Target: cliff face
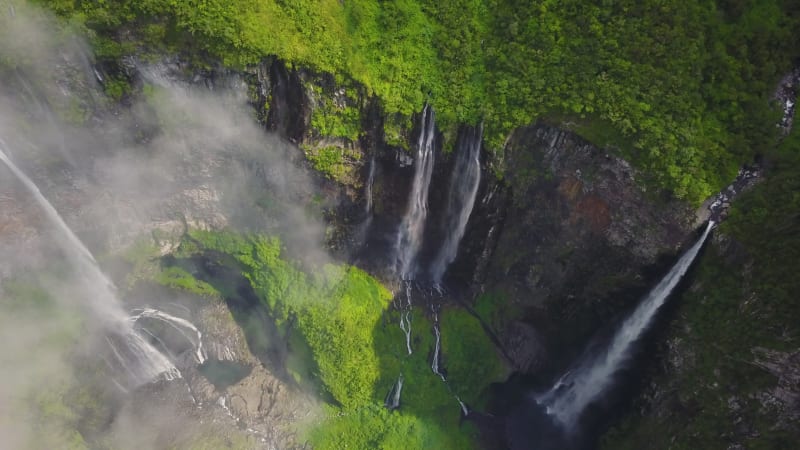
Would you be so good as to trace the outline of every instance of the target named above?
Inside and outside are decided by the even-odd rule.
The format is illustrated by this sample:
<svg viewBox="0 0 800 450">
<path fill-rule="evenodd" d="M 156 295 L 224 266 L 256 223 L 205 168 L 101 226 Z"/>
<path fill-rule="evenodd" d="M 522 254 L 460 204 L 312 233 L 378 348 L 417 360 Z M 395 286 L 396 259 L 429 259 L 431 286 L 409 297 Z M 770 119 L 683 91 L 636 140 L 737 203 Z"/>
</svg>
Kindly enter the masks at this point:
<svg viewBox="0 0 800 450">
<path fill-rule="evenodd" d="M 547 124 L 541 123 L 515 131 L 509 141 L 503 163 L 509 201 L 502 231 L 489 263 L 481 290 L 503 297 L 517 313 L 509 332 L 501 332 L 502 339 L 512 347 L 517 347 L 528 339 L 517 339 L 515 330 L 525 326 L 534 328 L 542 339 L 541 345 L 555 352 L 550 358 L 517 348 L 510 348 L 509 352 L 528 355 L 528 359 L 516 362 L 521 370 L 534 372 L 552 363 L 563 350 L 580 348 L 593 332 L 635 302 L 638 292 L 646 287 L 662 257 L 674 254 L 687 237 L 694 218 L 688 207 L 680 202 L 661 199 L 645 192 L 637 180 L 637 173 L 629 164 L 569 132 Z"/>
<path fill-rule="evenodd" d="M 688 238 L 697 218 L 686 204 L 646 192 L 637 179 L 639 174 L 625 161 L 574 134 L 547 123 L 538 123 L 512 133 L 502 156 L 482 154 L 483 173 L 476 203 L 457 257 L 445 277 L 445 283 L 469 304 L 480 294 L 492 299 L 493 317 L 483 317 L 518 371 L 536 374 L 546 367 L 550 370 L 569 361 L 597 329 L 633 305 Z M 327 246 L 342 258 L 356 262 L 389 279 L 387 255 L 391 254 L 395 229 L 406 209 L 413 166 L 413 142 L 419 131 L 414 125 L 402 133 L 409 149 L 387 143 L 386 124 L 379 108 L 354 87 L 337 86 L 334 81 L 309 72 L 288 70 L 278 61 L 270 61 L 244 78 L 250 85 L 251 101 L 268 128 L 301 147 L 292 159 L 308 166 L 325 214 Z M 435 244 L 447 230 L 441 228 L 437 215 L 447 200 L 447 188 L 453 165 L 452 153 L 444 151 L 438 138 L 425 241 Z M 320 127 L 355 107 L 359 118 L 357 138 L 325 136 Z M 338 153 L 333 170 L 322 172 L 314 157 L 322 150 Z M 372 211 L 366 211 L 365 185 L 373 162 Z M 327 114 L 328 122 L 318 118 Z"/>
<path fill-rule="evenodd" d="M 604 437 L 603 448 L 614 449 L 720 448 L 733 449 L 758 448 L 791 448 L 800 436 L 798 421 L 800 417 L 800 361 L 796 336 L 797 303 L 793 295 L 786 297 L 782 290 L 798 284 L 793 280 L 777 280 L 764 273 L 768 263 L 758 256 L 759 251 L 722 230 L 699 261 L 694 279 L 685 291 L 674 300 L 677 305 L 673 321 L 660 333 L 656 350 L 658 357 L 651 359 L 643 373 L 648 381 L 643 390 L 635 396 L 631 409 L 621 422 Z M 773 256 L 780 264 L 790 266 L 794 264 L 779 253 Z"/>
<path fill-rule="evenodd" d="M 662 273 L 697 225 L 697 217 L 688 205 L 643 190 L 637 171 L 621 159 L 571 133 L 545 122 L 514 131 L 501 157 L 483 154 L 483 175 L 477 201 L 457 258 L 444 280 L 470 304 L 478 297 L 491 299 L 490 314 L 476 308 L 517 371 L 544 379 L 568 363 L 594 334 L 629 309 Z M 722 307 L 744 312 L 758 295 L 745 281 L 754 262 L 735 240 L 719 237 L 698 265 L 700 273 L 682 298 L 675 320 L 665 333 L 658 358 L 650 359 L 645 370 L 654 380 L 635 402 L 635 413 L 605 439 L 607 448 L 637 448 L 654 443 L 644 432 L 655 426 L 665 437 L 678 436 L 678 442 L 715 448 L 723 441 L 736 448 L 776 434 L 797 432 L 797 355 L 789 340 L 779 347 L 759 339 L 743 343 L 742 354 L 708 360 L 715 354 L 731 350 L 730 334 L 712 335 L 705 332 L 715 321 L 708 298 L 714 290 L 726 291 L 734 303 Z M 412 152 L 389 142 L 380 108 L 352 87 L 343 87 L 309 72 L 290 72 L 274 61 L 250 80 L 270 109 L 263 109 L 266 126 L 302 148 L 293 158 L 297 161 L 307 161 L 325 212 L 327 244 L 336 254 L 388 276 L 385 264 L 394 231 L 405 211 L 412 169 Z M 437 229 L 436 214 L 446 200 L 446 189 L 453 158 L 438 145 L 430 197 L 431 225 L 426 239 L 433 240 L 445 230 Z M 359 110 L 358 137 L 326 137 L 312 119 L 316 110 L 339 115 L 349 107 Z M 373 211 L 365 211 L 365 189 L 371 161 L 374 157 Z M 320 167 L 314 159 L 321 152 L 334 152 L 333 169 Z M 734 313 L 724 321 L 726 333 L 734 334 L 742 319 Z M 411 148 L 418 131 L 411 125 L 402 137 Z M 698 309 L 684 308 L 693 302 L 704 306 Z M 499 167 L 503 179 L 492 176 Z M 794 327 L 784 322 L 784 334 Z"/>
<path fill-rule="evenodd" d="M 96 180 L 114 180 L 123 164 L 124 151 L 64 170 L 56 164 L 45 164 L 35 178 L 80 235 L 89 237 L 99 251 L 113 253 L 129 247 L 140 236 L 149 235 L 164 255 L 173 251 L 186 228 L 292 231 L 279 206 L 294 203 L 323 219 L 325 230 L 313 230 L 339 259 L 355 262 L 388 279 L 386 260 L 395 230 L 405 211 L 413 165 L 413 139 L 419 132 L 414 124 L 393 124 L 358 86 L 338 86 L 334 79 L 269 61 L 246 73 L 218 69 L 198 73 L 174 58 L 159 68 L 169 82 L 212 89 L 227 87 L 249 102 L 262 125 L 282 138 L 267 143 L 293 164 L 280 164 L 258 150 L 235 154 L 179 150 L 171 159 L 153 160 L 171 168 L 154 180 L 167 186 L 148 195 L 145 208 L 126 198 L 126 191 L 98 192 L 90 188 Z M 516 371 L 545 379 L 568 363 L 595 333 L 632 306 L 689 238 L 697 218 L 686 204 L 645 191 L 630 164 L 568 131 L 544 122 L 515 130 L 501 156 L 482 153 L 483 171 L 476 204 L 455 262 L 445 276 L 445 284 L 482 318 Z M 683 413 L 702 410 L 721 389 L 727 389 L 723 415 L 737 424 L 730 441 L 736 444 L 770 430 L 757 421 L 765 416 L 751 408 L 761 408 L 780 419 L 777 430 L 792 430 L 798 416 L 797 351 L 789 345 L 780 348 L 763 344 L 747 346 L 746 352 L 725 363 L 751 366 L 761 383 L 749 390 L 736 378 L 751 372 L 708 372 L 702 356 L 715 337 L 699 333 L 691 321 L 679 320 L 669 329 L 663 348 L 663 367 L 651 368 L 656 380 L 636 403 L 641 415 L 629 420 L 625 439 L 611 436 L 610 446 L 630 444 L 635 447 L 653 421 L 673 433 Z M 289 401 L 292 385 L 258 364 L 257 355 L 227 351 L 245 338 L 229 318 L 217 320 L 224 308 L 218 305 L 197 312 L 201 325 L 208 328 L 215 359 L 247 365 L 256 369 L 229 389 L 218 389 L 196 376 L 189 381 L 203 403 L 219 401 L 246 424 L 269 422 L 269 416 L 291 415 L 302 408 Z M 12 182 L 1 181 L 0 244 L 30 250 L 24 244 L 36 238 L 36 212 L 14 200 Z M 439 135 L 430 198 L 429 243 L 446 233 L 437 222 L 453 167 L 452 154 L 443 150 Z M 718 239 L 715 245 L 728 274 L 745 278 L 752 262 L 733 241 Z M 712 275 L 696 279 L 689 291 L 696 300 L 715 287 Z M 107 69 L 124 73 L 139 90 L 145 74 L 135 65 Z M 374 160 L 373 209 L 366 210 L 365 191 Z M 164 138 L 147 132 L 158 124 L 138 121 L 144 130 L 138 144 Z M 735 297 L 743 302 L 729 307 L 736 311 L 747 307 L 753 295 Z M 295 441 L 288 431 L 275 441 L 291 445 Z M 105 105 L 97 105 L 93 120 L 102 122 Z M 117 217 L 110 229 L 103 217 Z M 716 267 L 707 255 L 700 264 Z M 690 311 L 693 320 L 703 317 L 700 311 Z M 737 318 L 731 316 L 728 327 L 735 327 Z M 290 405 L 273 411 L 271 404 Z"/>
</svg>

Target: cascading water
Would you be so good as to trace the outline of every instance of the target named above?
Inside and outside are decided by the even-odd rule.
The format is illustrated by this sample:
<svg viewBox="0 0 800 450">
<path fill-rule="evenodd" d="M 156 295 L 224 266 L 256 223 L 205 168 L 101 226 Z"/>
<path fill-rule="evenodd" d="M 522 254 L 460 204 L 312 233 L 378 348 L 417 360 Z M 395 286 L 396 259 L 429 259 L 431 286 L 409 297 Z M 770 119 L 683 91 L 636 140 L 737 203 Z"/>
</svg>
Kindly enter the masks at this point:
<svg viewBox="0 0 800 450">
<path fill-rule="evenodd" d="M 414 176 L 410 193 L 408 209 L 400 225 L 397 235 L 395 248 L 396 258 L 395 271 L 404 280 L 414 279 L 416 269 L 416 257 L 421 247 L 426 216 L 428 208 L 428 195 L 434 164 L 434 143 L 435 127 L 434 112 L 427 104 L 422 113 L 422 123 L 421 130 L 417 145 L 417 151 Z"/>
<path fill-rule="evenodd" d="M 365 200 L 364 205 L 363 218 L 355 230 L 355 238 L 357 242 L 361 242 L 365 246 L 367 245 L 368 233 L 373 221 L 373 190 L 376 168 L 376 164 L 375 155 L 373 154 L 370 159 L 367 178 L 364 188 L 364 196 Z"/>
<path fill-rule="evenodd" d="M 606 351 L 601 355 L 583 360 L 559 379 L 550 390 L 538 397 L 536 401 L 547 409 L 547 413 L 553 417 L 563 426 L 568 429 L 572 429 L 588 405 L 594 401 L 610 386 L 617 371 L 630 359 L 633 345 L 648 328 L 654 316 L 692 264 L 715 224 L 710 220 L 704 232 L 690 249 L 686 251 L 668 273 L 647 295 L 628 318 L 620 326 Z"/>
<path fill-rule="evenodd" d="M 404 334 L 407 350 L 408 355 L 412 355 L 411 340 L 411 312 L 409 307 L 409 310 L 401 311 L 400 316 L 400 327 Z"/>
<path fill-rule="evenodd" d="M 373 205 L 373 189 L 375 174 L 376 163 L 375 159 L 375 155 L 373 154 L 370 159 L 368 175 L 367 180 L 365 187 L 365 215 L 368 219 L 371 218 L 372 211 Z"/>
<path fill-rule="evenodd" d="M 445 378 L 443 373 L 439 371 L 439 353 L 441 350 L 441 346 L 442 334 L 439 330 L 439 313 L 435 312 L 433 314 L 433 333 L 436 338 L 436 342 L 433 349 L 433 357 L 431 361 L 431 370 L 443 380 L 441 381 L 447 381 Z"/>
<path fill-rule="evenodd" d="M 438 375 L 443 381 L 446 381 L 445 375 L 441 373 L 439 369 L 440 349 L 441 345 L 440 343 L 441 339 L 441 335 L 439 327 L 439 321 L 438 312 L 434 307 L 434 321 L 433 326 L 435 338 L 435 344 L 434 353 L 432 359 L 431 368 L 434 374 Z"/>
<path fill-rule="evenodd" d="M 11 160 L 6 153 L 5 143 L 0 139 L 0 159 L 32 194 L 60 236 L 57 241 L 86 288 L 91 289 L 91 295 L 87 295 L 88 309 L 105 326 L 106 338 L 116 359 L 113 365 L 117 365 L 123 370 L 131 386 L 137 386 L 151 381 L 163 375 L 168 380 L 181 377 L 180 372 L 169 359 L 155 348 L 133 329 L 133 324 L 137 319 L 131 319 L 123 310 L 117 297 L 115 285 L 103 274 L 93 256 L 66 224 L 56 210 L 43 195 L 34 182 L 27 177 Z M 156 311 L 149 315 L 173 322 L 196 331 L 195 327 L 188 322 Z M 201 336 L 198 331 L 197 357 L 201 359 L 203 354 L 200 340 Z"/>
<path fill-rule="evenodd" d="M 208 359 L 202 343 L 202 334 L 198 328 L 193 324 L 186 320 L 152 308 L 139 309 L 137 314 L 133 315 L 129 319 L 132 323 L 136 323 L 143 318 L 151 318 L 166 323 L 176 330 L 191 343 L 195 349 L 194 356 L 197 363 L 202 364 Z M 184 330 L 188 330 L 194 333 L 194 338 L 186 334 Z M 156 340 L 158 337 L 153 336 Z"/>
<path fill-rule="evenodd" d="M 480 153 L 482 138 L 482 126 L 475 128 L 468 128 L 462 135 L 456 150 L 456 159 L 450 181 L 449 195 L 444 214 L 446 236 L 430 267 L 430 274 L 434 282 L 439 284 L 447 268 L 457 255 L 459 245 L 466 229 L 466 226 L 474 205 L 480 181 Z"/>
<path fill-rule="evenodd" d="M 399 408 L 401 395 L 402 390 L 404 381 L 402 374 L 400 374 L 396 382 L 392 388 L 386 396 L 384 404 L 387 409 L 393 410 Z"/>
<path fill-rule="evenodd" d="M 432 175 L 434 162 L 434 141 L 435 127 L 434 112 L 427 104 L 422 112 L 421 129 L 417 145 L 417 153 L 414 176 L 410 193 L 408 209 L 399 227 L 395 244 L 395 253 L 396 257 L 395 270 L 402 280 L 406 296 L 406 305 L 400 312 L 400 327 L 406 338 L 407 354 L 412 355 L 411 340 L 411 311 L 412 307 L 411 292 L 412 288 L 411 281 L 416 274 L 415 260 L 421 246 L 428 205 L 428 193 Z M 370 172 L 372 176 L 373 164 Z M 371 198 L 371 188 L 369 192 Z"/>
</svg>

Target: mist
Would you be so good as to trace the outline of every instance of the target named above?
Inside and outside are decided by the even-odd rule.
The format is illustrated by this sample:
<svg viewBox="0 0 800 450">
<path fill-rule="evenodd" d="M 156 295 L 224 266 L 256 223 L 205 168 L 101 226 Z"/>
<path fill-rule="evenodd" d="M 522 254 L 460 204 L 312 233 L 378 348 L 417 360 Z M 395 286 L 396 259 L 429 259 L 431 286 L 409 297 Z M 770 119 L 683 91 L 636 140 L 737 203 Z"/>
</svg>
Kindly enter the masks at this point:
<svg viewBox="0 0 800 450">
<path fill-rule="evenodd" d="M 93 66 L 93 53 L 74 30 L 22 1 L 0 2 L 0 139 L 9 158 L 33 181 L 109 275 L 117 274 L 104 264 L 143 240 L 155 243 L 161 254 L 170 253 L 188 228 L 261 232 L 279 235 L 290 253 L 312 266 L 329 261 L 323 246 L 324 227 L 312 205 L 315 192 L 311 178 L 295 161 L 302 154 L 290 144 L 263 130 L 247 102 L 247 86 L 234 72 L 212 81 L 186 79 L 179 61 L 144 62 L 130 59 L 126 66 L 139 90 L 124 107 L 104 93 L 106 75 Z M 197 441 L 253 444 L 265 436 L 237 429 L 234 419 L 226 422 L 208 406 L 199 405 L 194 383 L 157 377 L 148 383 L 130 386 L 111 360 L 108 315 L 97 304 L 98 286 L 79 275 L 58 233 L 26 189 L 5 166 L 0 166 L 0 336 L 4 343 L 0 351 L 0 448 L 84 448 L 88 445 L 118 448 L 151 448 L 182 447 Z M 191 301 L 161 292 L 134 305 L 160 307 L 177 315 L 192 316 Z M 192 361 L 182 358 L 173 362 L 182 370 L 195 371 Z M 123 297 L 129 285 L 113 275 Z"/>
</svg>

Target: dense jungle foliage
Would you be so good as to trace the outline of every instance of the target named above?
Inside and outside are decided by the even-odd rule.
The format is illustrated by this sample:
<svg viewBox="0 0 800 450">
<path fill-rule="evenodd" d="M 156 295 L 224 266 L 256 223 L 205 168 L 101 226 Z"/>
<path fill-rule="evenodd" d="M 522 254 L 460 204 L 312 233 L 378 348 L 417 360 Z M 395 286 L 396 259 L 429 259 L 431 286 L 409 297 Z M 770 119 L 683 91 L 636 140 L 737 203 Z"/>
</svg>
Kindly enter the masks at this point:
<svg viewBox="0 0 800 450">
<path fill-rule="evenodd" d="M 186 1 L 164 0 L 39 0 L 51 8 L 91 31 L 99 57 L 112 59 L 147 49 L 164 49 L 209 56 L 237 68 L 252 65 L 272 55 L 298 66 L 333 74 L 342 82 L 360 84 L 367 93 L 378 97 L 385 113 L 408 117 L 428 102 L 434 106 L 443 130 L 459 123 L 485 122 L 487 147 L 499 151 L 510 130 L 540 118 L 558 118 L 595 142 L 620 151 L 642 169 L 653 186 L 666 188 L 679 197 L 697 201 L 731 180 L 737 169 L 773 139 L 775 112 L 770 106 L 770 95 L 778 78 L 790 67 L 800 48 L 800 4 L 790 0 L 708 0 L 688 3 L 664 0 L 628 0 L 589 2 L 580 0 L 544 0 L 525 2 L 502 0 L 405 0 L 386 2 L 367 0 L 198 0 Z"/>
</svg>

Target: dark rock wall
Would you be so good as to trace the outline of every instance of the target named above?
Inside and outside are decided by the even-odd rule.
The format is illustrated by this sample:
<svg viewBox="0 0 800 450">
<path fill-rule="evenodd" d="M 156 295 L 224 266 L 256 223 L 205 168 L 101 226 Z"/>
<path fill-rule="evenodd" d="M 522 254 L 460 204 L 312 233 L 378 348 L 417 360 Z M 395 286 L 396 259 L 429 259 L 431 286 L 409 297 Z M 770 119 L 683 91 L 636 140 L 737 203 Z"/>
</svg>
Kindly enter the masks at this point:
<svg viewBox="0 0 800 450">
<path fill-rule="evenodd" d="M 488 262 L 484 281 L 480 287 L 482 291 L 501 292 L 514 309 L 521 311 L 521 319 L 544 337 L 544 348 L 579 348 L 599 328 L 632 304 L 652 277 L 646 269 L 657 264 L 661 256 L 674 254 L 687 238 L 694 214 L 682 203 L 662 199 L 646 192 L 636 181 L 636 171 L 626 162 L 593 145 L 574 134 L 544 123 L 516 130 L 508 142 L 504 163 L 507 188 L 497 188 L 498 196 L 506 195 L 508 204 L 497 239 L 497 246 Z M 529 355 L 518 365 L 520 369 L 532 371 L 549 361 L 530 357 L 531 350 L 517 347 L 529 345 L 541 347 L 517 336 L 513 330 L 523 329 L 515 325 L 499 335 L 509 345 L 508 352 Z"/>
</svg>

